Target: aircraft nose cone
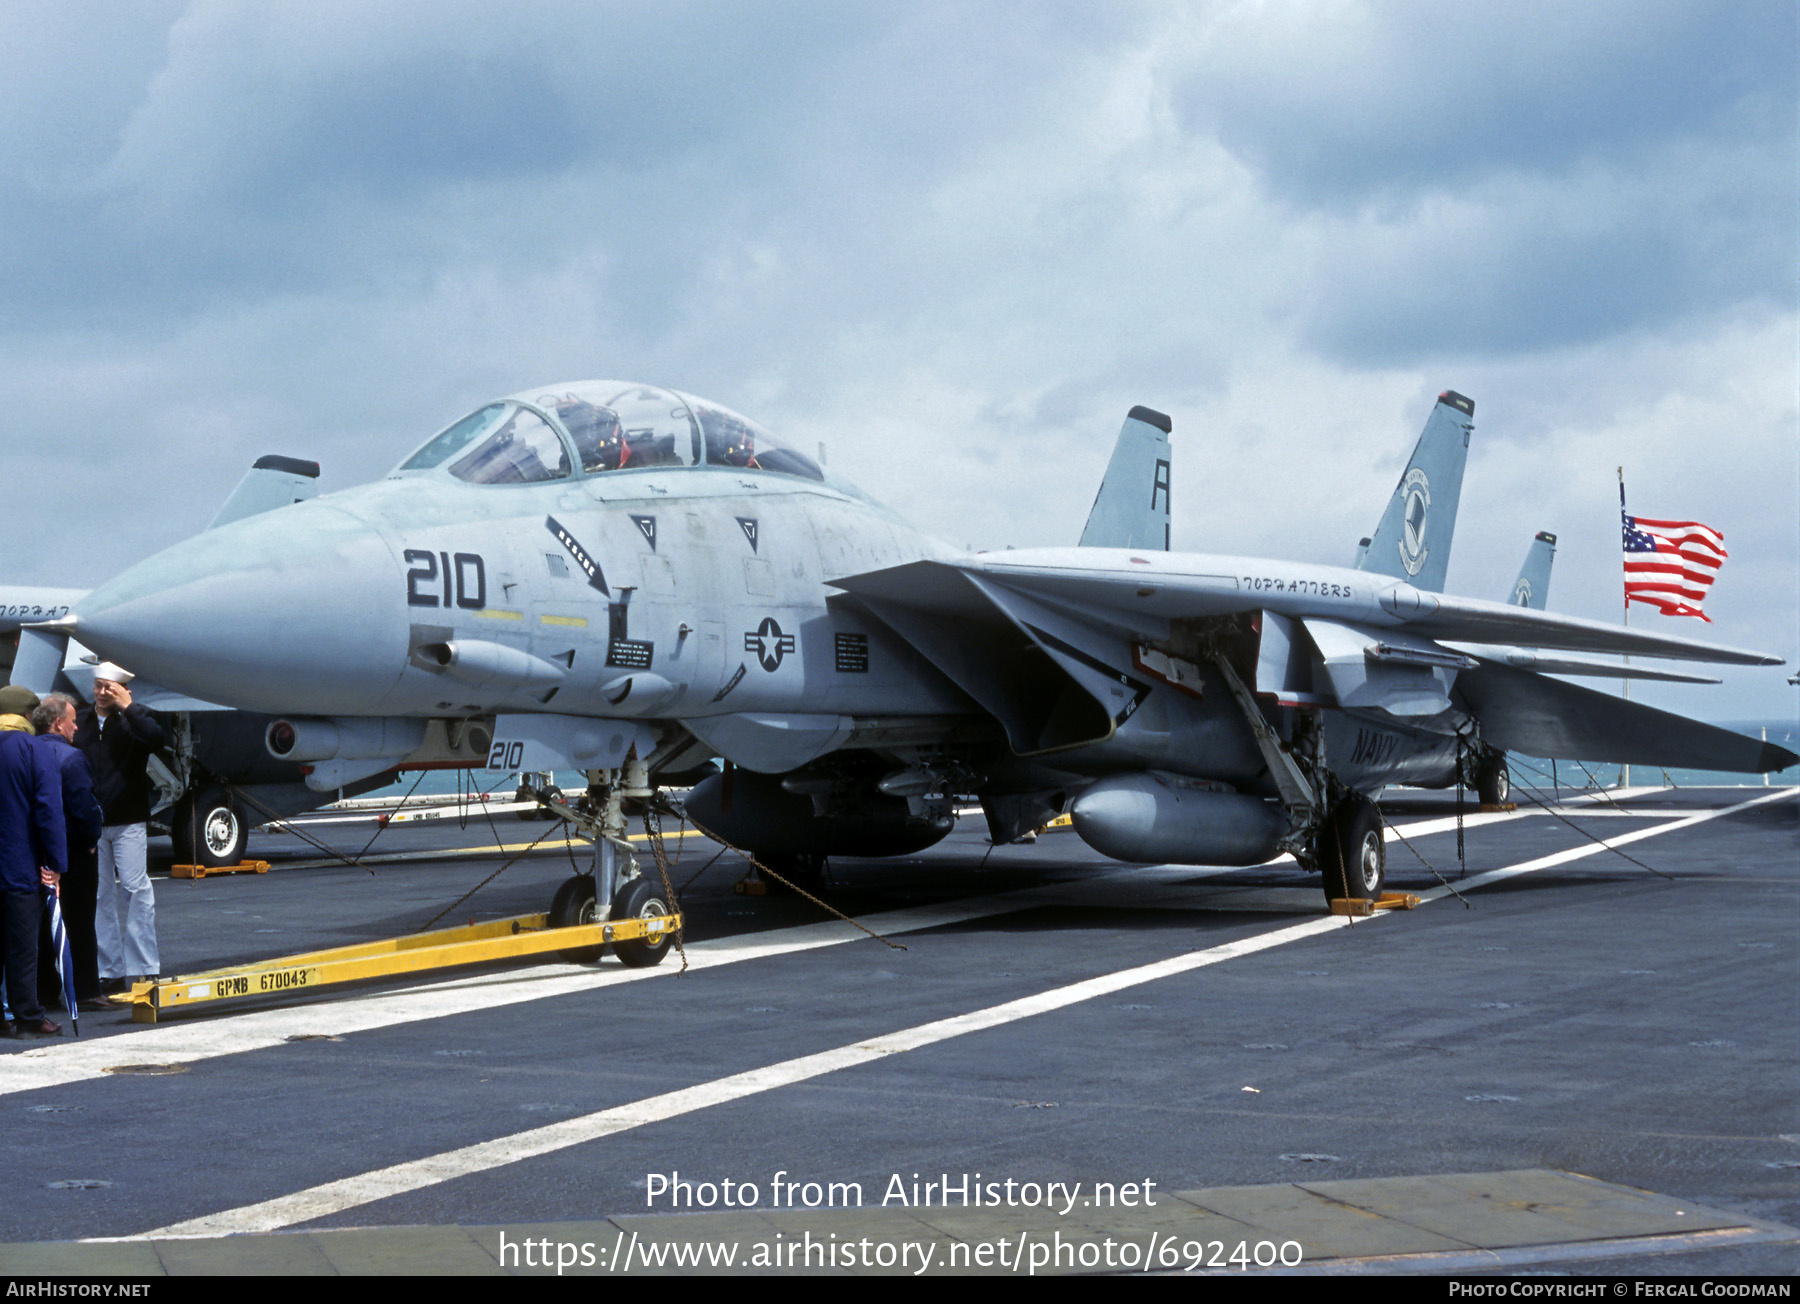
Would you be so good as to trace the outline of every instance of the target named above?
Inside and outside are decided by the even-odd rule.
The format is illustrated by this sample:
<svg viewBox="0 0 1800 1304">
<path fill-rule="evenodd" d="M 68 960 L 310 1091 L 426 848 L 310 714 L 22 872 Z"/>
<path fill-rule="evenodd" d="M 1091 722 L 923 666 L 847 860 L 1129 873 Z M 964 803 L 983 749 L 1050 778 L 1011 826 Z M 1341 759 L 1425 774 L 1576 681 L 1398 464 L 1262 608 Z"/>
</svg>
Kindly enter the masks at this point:
<svg viewBox="0 0 1800 1304">
<path fill-rule="evenodd" d="M 222 705 L 269 712 L 328 713 L 377 708 L 406 667 L 406 621 L 381 617 L 405 602 L 398 559 L 375 527 L 336 506 L 309 502 L 238 521 L 203 533 L 136 565 L 94 591 L 76 607 L 76 639 L 97 653 L 156 684 Z"/>
</svg>

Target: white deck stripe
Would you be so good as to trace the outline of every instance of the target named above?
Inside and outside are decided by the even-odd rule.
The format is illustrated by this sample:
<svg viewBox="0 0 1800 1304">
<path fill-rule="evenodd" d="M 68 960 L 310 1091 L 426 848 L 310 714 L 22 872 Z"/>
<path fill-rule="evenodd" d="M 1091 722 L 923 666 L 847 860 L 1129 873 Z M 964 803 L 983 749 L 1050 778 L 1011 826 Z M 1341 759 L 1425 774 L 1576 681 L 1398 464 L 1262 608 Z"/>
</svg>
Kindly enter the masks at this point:
<svg viewBox="0 0 1800 1304">
<path fill-rule="evenodd" d="M 726 1103 L 911 1050 L 1063 1008 L 1157 980 L 1270 949 L 1351 925 L 1347 917 L 1326 916 L 1206 949 L 1111 973 L 963 1014 L 732 1075 L 575 1118 L 315 1186 L 299 1192 L 121 1238 L 129 1240 L 208 1236 L 272 1231 Z M 1460 886 L 1466 889 L 1604 853 L 1603 846 L 1589 844 L 1470 877 Z M 1795 794 L 1786 790 L 1614 838 L 1614 845 L 1660 836 Z M 1447 887 L 1423 895 L 1428 902 L 1450 895 Z M 1380 914 L 1362 921 L 1365 926 L 1383 918 Z"/>
<path fill-rule="evenodd" d="M 633 981 L 677 975 L 680 965 L 668 962 L 655 968 L 635 969 L 614 965 L 573 969 L 566 963 L 535 965 L 524 969 L 476 974 L 365 996 L 144 1027 L 105 1039 L 52 1041 L 0 1059 L 0 1097 L 106 1076 L 106 1067 L 126 1063 L 184 1063 L 272 1048 L 294 1035 L 345 1035 L 551 998 Z M 1118 867 L 1060 883 L 867 916 L 861 922 L 881 933 L 894 934 L 945 926 L 1057 903 L 1095 882 L 1124 875 L 1156 877 L 1222 875 L 1237 871 L 1196 867 Z M 690 972 L 870 939 L 842 921 L 827 921 L 691 943 L 686 946 Z"/>
<path fill-rule="evenodd" d="M 228 1014 L 138 1029 L 99 1040 L 49 1042 L 0 1059 L 0 1097 L 102 1077 L 109 1066 L 130 1062 L 184 1063 L 272 1048 L 294 1035 L 343 1035 L 502 1007 L 675 973 L 677 967 L 570 969 L 567 964 L 554 963 L 445 979 L 367 996 L 350 996 L 329 1002 Z M 1100 869 L 1050 885 L 874 915 L 862 921 L 880 933 L 899 933 L 943 926 L 1051 904 L 1094 883 L 1124 876 L 1134 881 L 1236 874 L 1238 870 L 1191 866 L 1118 866 Z M 838 921 L 822 922 L 688 944 L 689 969 L 700 969 L 863 940 L 866 935 Z M 1454 818 L 1419 821 L 1401 828 L 1411 837 L 1454 828 Z M 1516 817 L 1490 813 L 1465 820 L 1468 827 Z"/>
</svg>

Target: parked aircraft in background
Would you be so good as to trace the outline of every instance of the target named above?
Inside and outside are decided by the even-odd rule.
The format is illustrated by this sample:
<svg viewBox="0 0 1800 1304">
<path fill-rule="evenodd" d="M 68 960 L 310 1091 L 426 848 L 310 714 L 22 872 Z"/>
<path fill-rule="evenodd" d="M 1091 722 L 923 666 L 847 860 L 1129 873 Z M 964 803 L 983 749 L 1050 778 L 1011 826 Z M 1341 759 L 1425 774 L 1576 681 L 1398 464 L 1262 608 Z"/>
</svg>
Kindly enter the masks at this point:
<svg viewBox="0 0 1800 1304">
<path fill-rule="evenodd" d="M 487 762 L 495 770 L 587 770 L 597 817 L 595 871 L 566 883 L 555 906 L 563 920 L 665 912 L 662 888 L 625 859 L 624 805 L 713 756 L 730 766 L 692 791 L 686 809 L 710 833 L 773 862 L 911 853 L 949 832 L 955 793 L 978 794 L 994 838 L 1006 841 L 1066 809 L 1089 846 L 1124 861 L 1252 865 L 1288 849 L 1337 896 L 1378 893 L 1386 864 L 1379 815 L 1367 795 L 1390 783 L 1447 784 L 1506 753 L 1738 771 L 1775 770 L 1797 759 L 1780 748 L 1458 649 L 1465 644 L 1766 665 L 1779 659 L 1675 636 L 1441 593 L 1455 493 L 1433 474 L 1442 444 L 1468 441 L 1473 404 L 1443 394 L 1360 569 L 1169 551 L 1167 457 L 1117 456 L 1080 547 L 969 554 L 935 542 L 750 419 L 690 395 L 632 382 L 590 381 L 541 386 L 483 406 L 426 441 L 381 481 L 227 522 L 138 564 L 22 636 L 17 677 L 53 675 L 69 636 L 162 685 L 247 711 L 277 714 L 265 737 L 271 754 L 311 767 L 314 784 L 345 785 L 492 730 Z M 1137 407 L 1120 439 L 1153 450 L 1169 419 Z"/>
</svg>

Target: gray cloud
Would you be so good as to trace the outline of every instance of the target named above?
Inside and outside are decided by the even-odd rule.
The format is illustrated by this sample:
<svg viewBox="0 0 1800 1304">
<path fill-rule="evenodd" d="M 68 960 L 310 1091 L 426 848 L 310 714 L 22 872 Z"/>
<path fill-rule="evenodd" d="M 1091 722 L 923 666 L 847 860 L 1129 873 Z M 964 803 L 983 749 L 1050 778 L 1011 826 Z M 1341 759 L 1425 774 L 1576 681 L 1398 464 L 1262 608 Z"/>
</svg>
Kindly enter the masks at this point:
<svg viewBox="0 0 1800 1304">
<path fill-rule="evenodd" d="M 1500 591 L 1534 529 L 1564 533 L 1558 606 L 1615 619 L 1617 567 L 1606 487 L 1623 460 L 1663 511 L 1719 516 L 1747 594 L 1794 587 L 1792 91 L 1733 10 L 1710 28 L 1685 7 L 1509 16 L 1345 6 L 1308 27 L 1267 6 L 812 5 L 263 6 L 200 4 L 5 15 L 0 106 L 19 111 L 0 138 L 0 379 L 14 474 L 70 476 L 78 492 L 16 502 L 0 529 L 8 579 L 87 584 L 198 527 L 260 452 L 320 458 L 329 489 L 378 476 L 433 430 L 495 394 L 578 376 L 642 377 L 718 398 L 804 443 L 827 442 L 833 464 L 936 535 L 985 547 L 1073 540 L 1124 410 L 1141 401 L 1176 417 L 1177 546 L 1343 561 L 1374 521 L 1436 392 L 1451 385 L 1477 397 L 1479 432 L 1450 582 L 1464 592 Z M 1797 631 L 1745 601 L 1708 634 L 1791 652 Z"/>
</svg>

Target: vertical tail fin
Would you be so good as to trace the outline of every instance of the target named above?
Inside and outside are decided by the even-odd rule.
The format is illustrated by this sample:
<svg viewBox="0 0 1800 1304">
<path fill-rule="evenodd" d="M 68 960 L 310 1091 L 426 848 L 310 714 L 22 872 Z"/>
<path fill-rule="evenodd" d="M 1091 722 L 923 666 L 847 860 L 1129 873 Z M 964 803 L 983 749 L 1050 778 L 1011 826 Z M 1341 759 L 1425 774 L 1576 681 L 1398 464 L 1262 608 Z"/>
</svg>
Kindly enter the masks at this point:
<svg viewBox="0 0 1800 1304">
<path fill-rule="evenodd" d="M 1473 401 L 1451 390 L 1441 394 L 1426 424 L 1407 467 L 1377 527 L 1366 554 L 1359 560 L 1359 569 L 1404 579 L 1423 591 L 1443 591 L 1472 426 Z"/>
<path fill-rule="evenodd" d="M 1556 535 L 1540 531 L 1536 535 L 1529 549 L 1516 581 L 1507 599 L 1507 603 L 1537 610 L 1546 610 L 1548 590 L 1556 545 Z"/>
<path fill-rule="evenodd" d="M 1124 422 L 1079 542 L 1080 546 L 1168 550 L 1170 542 L 1170 417 L 1145 407 L 1135 405 Z"/>
</svg>

